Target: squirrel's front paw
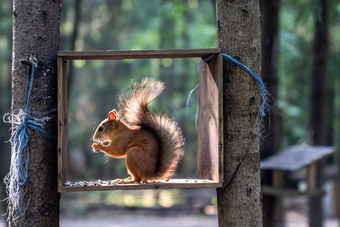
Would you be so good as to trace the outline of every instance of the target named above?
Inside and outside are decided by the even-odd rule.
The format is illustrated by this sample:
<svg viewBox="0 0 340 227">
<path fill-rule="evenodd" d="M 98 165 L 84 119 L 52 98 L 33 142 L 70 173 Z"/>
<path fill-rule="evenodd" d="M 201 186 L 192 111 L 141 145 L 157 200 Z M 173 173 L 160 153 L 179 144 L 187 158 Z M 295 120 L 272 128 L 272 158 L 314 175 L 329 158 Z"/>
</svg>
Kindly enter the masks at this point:
<svg viewBox="0 0 340 227">
<path fill-rule="evenodd" d="M 92 143 L 92 147 L 91 145 L 93 152 L 97 153 L 100 152 L 100 148 L 99 150 L 100 144 L 96 143 L 95 143 L 93 145 Z"/>
</svg>

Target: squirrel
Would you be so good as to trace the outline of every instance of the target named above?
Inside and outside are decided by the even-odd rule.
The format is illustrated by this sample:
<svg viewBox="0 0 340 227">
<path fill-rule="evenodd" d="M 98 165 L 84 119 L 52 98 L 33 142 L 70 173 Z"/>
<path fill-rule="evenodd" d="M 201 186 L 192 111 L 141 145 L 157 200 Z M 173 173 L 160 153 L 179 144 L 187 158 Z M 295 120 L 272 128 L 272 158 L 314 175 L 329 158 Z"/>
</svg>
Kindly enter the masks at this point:
<svg viewBox="0 0 340 227">
<path fill-rule="evenodd" d="M 139 84 L 135 83 L 131 91 L 120 96 L 120 103 L 118 104 L 119 112 L 114 109 L 108 113 L 108 118 L 102 121 L 97 128 L 93 136 L 93 141 L 95 142 L 92 146 L 94 152 L 103 152 L 109 156 L 116 158 L 122 158 L 126 157 L 126 167 L 130 177 L 122 180 L 118 179 L 113 182 L 120 183 L 141 183 L 154 182 L 158 180 L 168 180 L 174 175 L 177 165 L 183 154 L 184 139 L 178 123 L 164 115 L 160 115 L 153 112 L 149 111 L 148 106 L 164 89 L 164 83 L 146 78 Z"/>
</svg>

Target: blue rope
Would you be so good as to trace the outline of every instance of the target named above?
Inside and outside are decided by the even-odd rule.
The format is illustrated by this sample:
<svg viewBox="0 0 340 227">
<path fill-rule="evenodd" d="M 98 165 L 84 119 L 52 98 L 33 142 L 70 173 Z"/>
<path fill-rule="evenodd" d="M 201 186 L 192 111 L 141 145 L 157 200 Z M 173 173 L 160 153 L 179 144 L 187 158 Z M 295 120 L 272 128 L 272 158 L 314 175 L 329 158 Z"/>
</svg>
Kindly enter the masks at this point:
<svg viewBox="0 0 340 227">
<path fill-rule="evenodd" d="M 270 107 L 268 103 L 268 97 L 270 96 L 268 92 L 262 79 L 254 72 L 246 66 L 229 55 L 225 54 L 226 53 L 221 53 L 222 55 L 233 63 L 237 66 L 241 68 L 250 74 L 255 80 L 260 89 L 261 96 L 262 100 L 260 107 L 260 127 L 262 130 L 264 126 L 263 121 L 264 123 L 264 118 L 266 115 L 266 113 L 269 113 Z M 208 62 L 213 59 L 214 56 L 215 58 L 215 55 L 210 55 L 202 58 L 202 60 Z M 260 135 L 263 134 L 261 130 Z"/>
<path fill-rule="evenodd" d="M 232 57 L 224 53 L 222 53 L 223 56 L 227 58 L 239 67 L 243 69 L 253 76 L 253 78 L 257 81 L 259 88 L 260 86 L 261 94 L 265 91 L 265 86 L 262 80 L 259 76 L 246 66 L 238 61 Z"/>
<path fill-rule="evenodd" d="M 246 66 L 232 57 L 224 53 L 222 53 L 222 55 L 241 68 L 250 74 L 256 81 L 260 89 L 261 96 L 262 98 L 262 102 L 260 108 L 260 113 L 261 125 L 262 127 L 263 119 L 266 115 L 266 113 L 268 110 L 269 109 L 268 104 L 268 98 L 269 94 L 262 79 L 254 72 Z"/>
<path fill-rule="evenodd" d="M 196 88 L 194 88 L 189 92 L 186 103 L 186 107 L 185 116 L 187 117 L 189 114 L 189 105 L 190 99 L 192 95 L 193 92 L 199 87 L 199 83 L 194 87 Z M 198 112 L 198 104 L 197 106 L 195 116 L 195 126 L 197 130 L 197 126 Z"/>
<path fill-rule="evenodd" d="M 36 63 L 33 61 L 29 61 L 31 65 L 31 75 L 28 70 L 26 85 L 24 106 L 24 110 L 20 109 L 18 114 L 6 114 L 3 119 L 8 118 L 7 123 L 12 123 L 16 129 L 10 137 L 10 141 L 12 145 L 12 153 L 10 171 L 8 175 L 4 178 L 8 195 L 8 217 L 9 221 L 20 222 L 19 225 L 25 225 L 23 217 L 29 202 L 25 196 L 29 191 L 28 169 L 29 163 L 29 151 L 28 144 L 31 133 L 31 129 L 35 130 L 41 133 L 51 140 L 56 140 L 54 136 L 43 130 L 45 121 L 49 120 L 51 117 L 45 117 L 38 119 L 33 119 L 27 113 L 29 102 L 34 80 L 36 67 Z"/>
</svg>

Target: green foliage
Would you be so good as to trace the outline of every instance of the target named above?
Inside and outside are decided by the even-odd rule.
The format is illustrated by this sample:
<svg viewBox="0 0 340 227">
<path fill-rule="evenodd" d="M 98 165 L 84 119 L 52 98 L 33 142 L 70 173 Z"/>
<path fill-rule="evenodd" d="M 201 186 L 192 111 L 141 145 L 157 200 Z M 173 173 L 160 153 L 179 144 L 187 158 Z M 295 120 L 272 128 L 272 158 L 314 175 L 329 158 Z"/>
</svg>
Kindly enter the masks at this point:
<svg viewBox="0 0 340 227">
<path fill-rule="evenodd" d="M 311 78 L 313 59 L 314 22 L 319 18 L 315 18 L 315 12 L 320 8 L 315 1 L 296 0 L 294 1 L 284 1 L 280 13 L 280 44 L 279 67 L 279 95 L 278 106 L 282 116 L 282 134 L 283 146 L 299 143 L 309 143 L 308 124 L 310 104 L 311 82 Z M 334 138 L 334 142 L 340 139 L 339 125 L 340 113 L 339 101 L 340 89 L 339 74 L 340 28 L 339 24 L 340 8 L 340 4 L 336 1 L 329 1 L 329 34 L 330 44 L 328 65 L 329 69 L 328 73 L 330 94 L 334 99 L 330 105 L 334 107 L 330 109 L 330 118 L 331 132 Z"/>
</svg>

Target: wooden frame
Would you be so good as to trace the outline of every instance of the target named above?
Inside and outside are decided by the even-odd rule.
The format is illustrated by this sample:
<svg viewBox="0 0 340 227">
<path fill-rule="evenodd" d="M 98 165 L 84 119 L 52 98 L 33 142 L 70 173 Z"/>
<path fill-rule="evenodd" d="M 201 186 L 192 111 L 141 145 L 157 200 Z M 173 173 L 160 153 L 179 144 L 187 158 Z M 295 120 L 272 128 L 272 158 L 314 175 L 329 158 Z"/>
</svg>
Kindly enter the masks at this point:
<svg viewBox="0 0 340 227">
<path fill-rule="evenodd" d="M 174 188 L 211 188 L 222 187 L 223 179 L 223 116 L 222 112 L 223 106 L 223 90 L 222 57 L 220 49 L 179 49 L 175 50 L 127 50 L 87 51 L 62 51 L 58 52 L 58 192 L 79 191 L 120 190 L 143 189 Z M 67 83 L 67 61 L 74 60 L 102 60 L 135 59 L 170 58 L 185 58 L 204 57 L 210 55 L 216 55 L 208 62 L 201 60 L 200 66 L 199 87 L 198 141 L 197 150 L 197 164 L 196 169 L 197 179 L 172 179 L 168 181 L 161 181 L 156 183 L 136 184 L 112 184 L 108 181 L 76 182 L 67 182 L 68 167 L 67 158 L 68 154 L 67 147 L 68 142 Z"/>
</svg>

